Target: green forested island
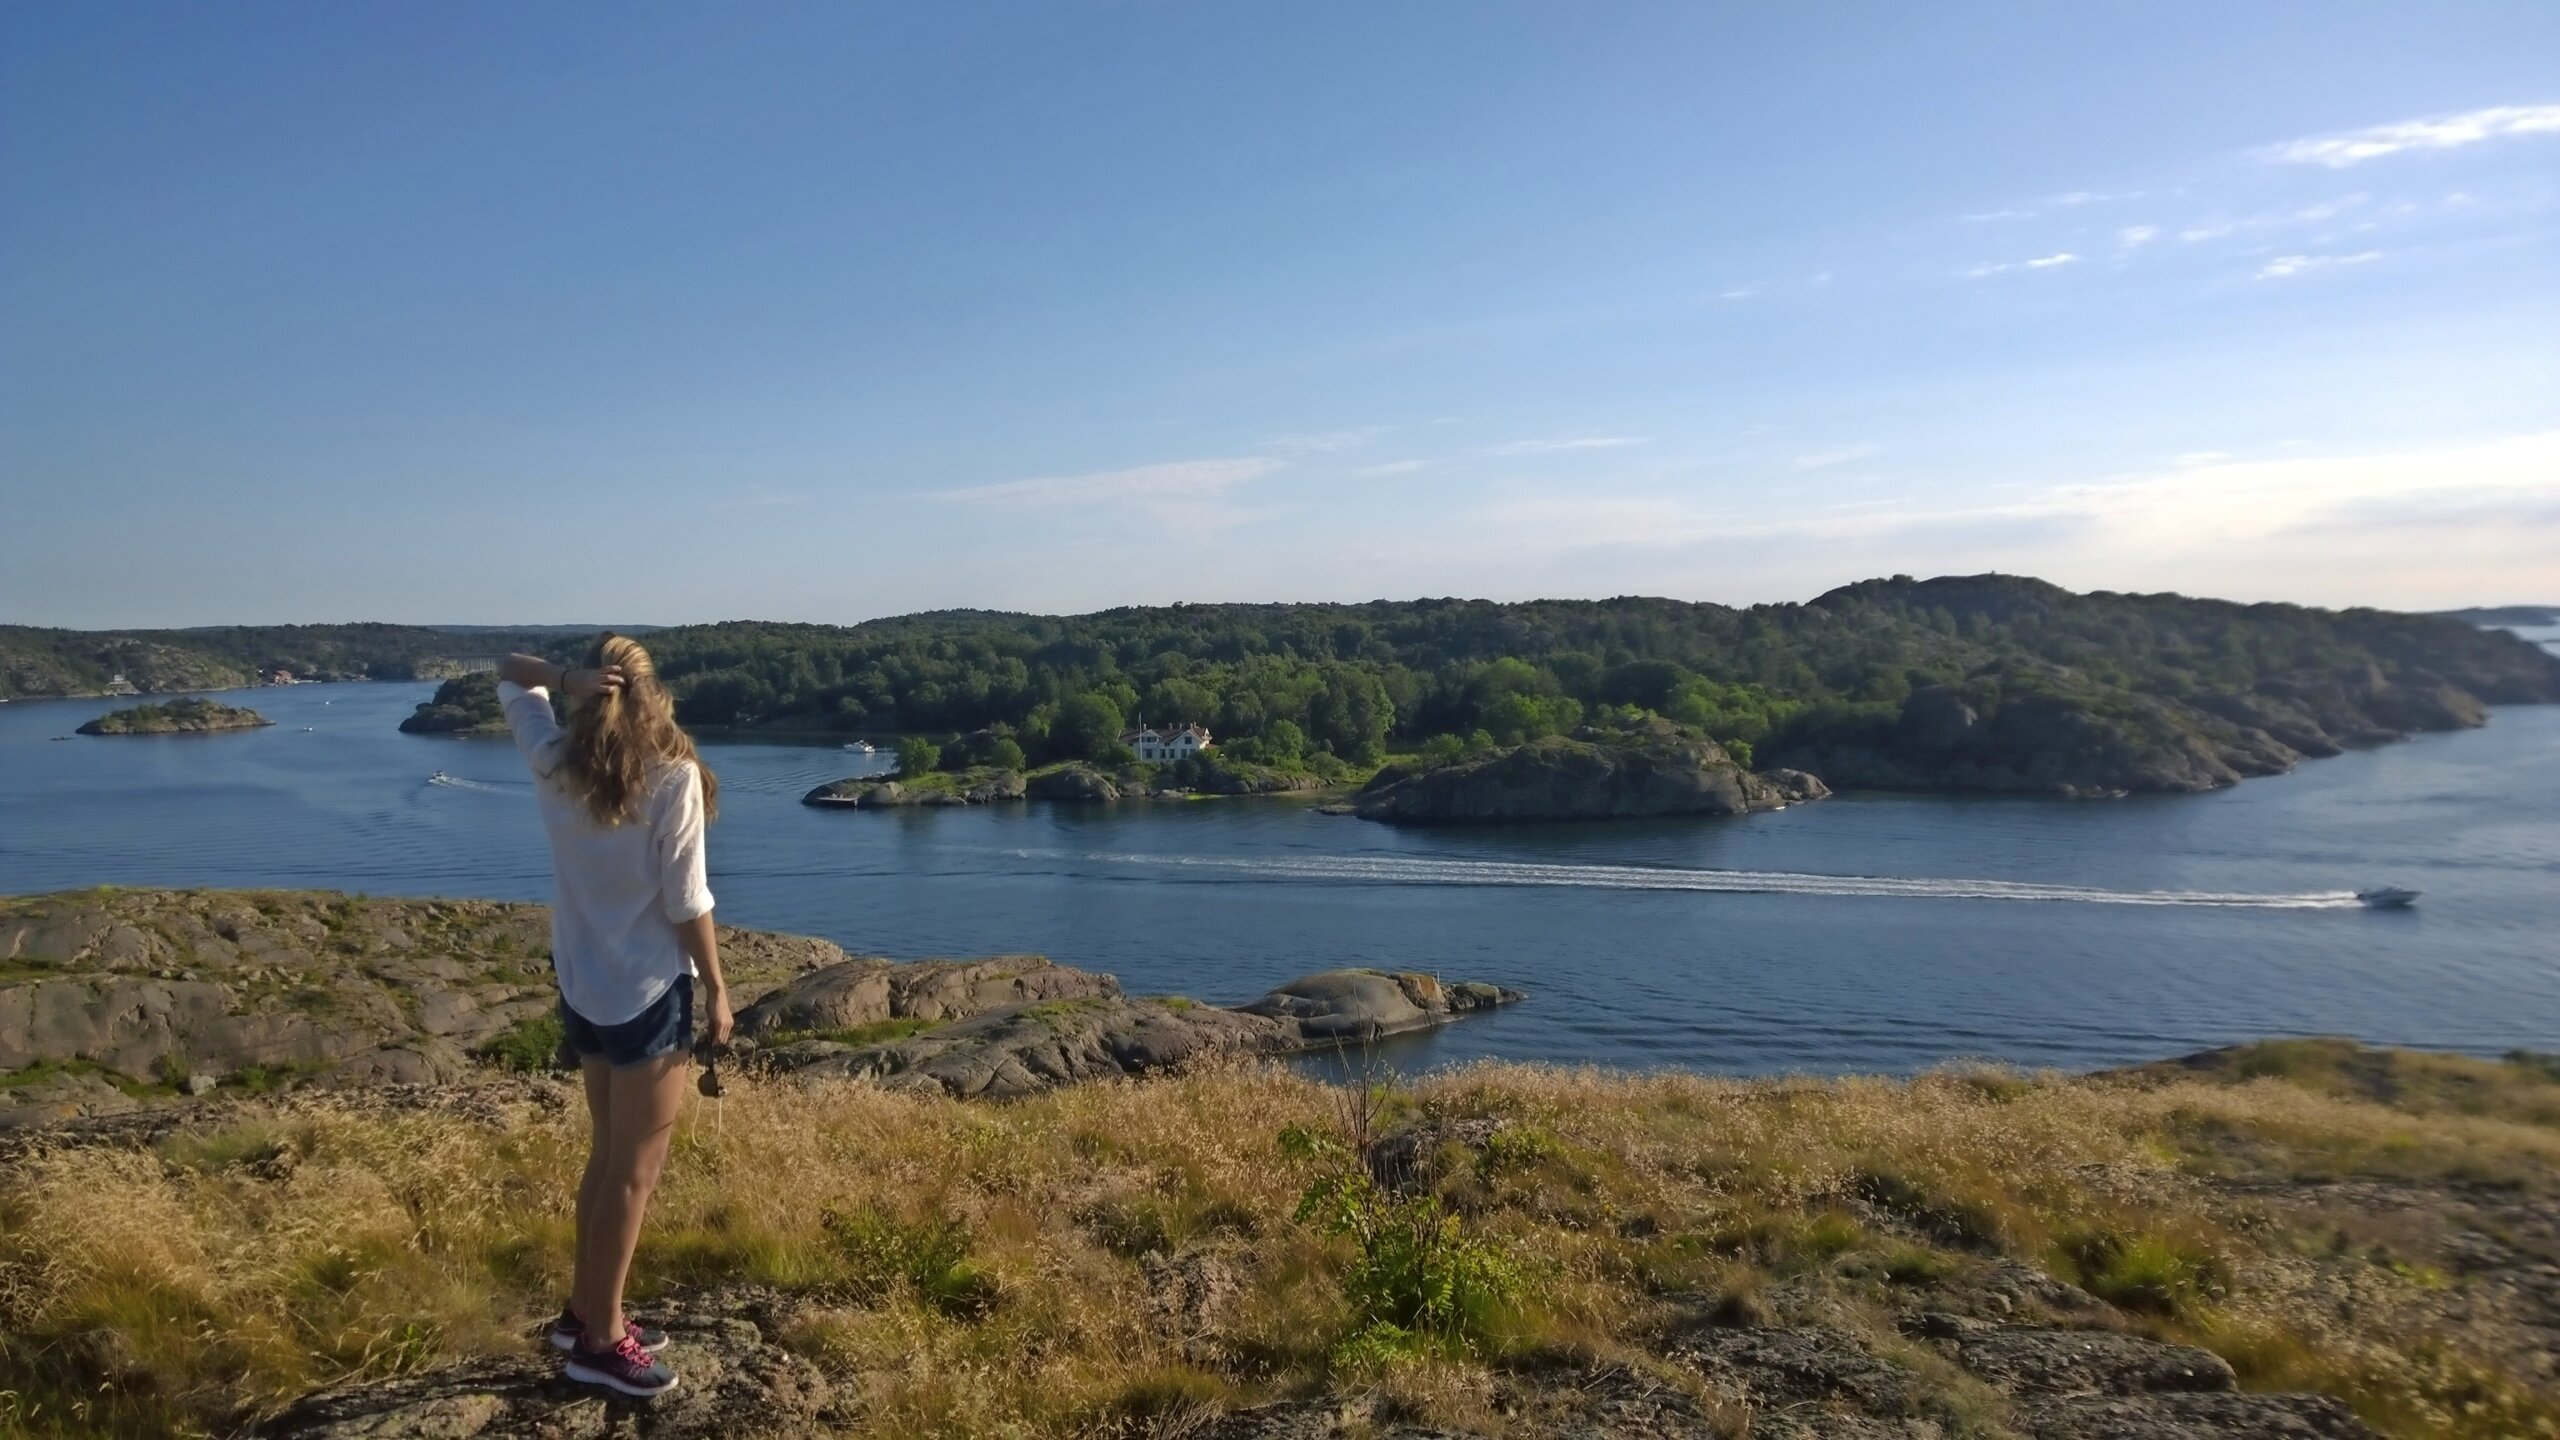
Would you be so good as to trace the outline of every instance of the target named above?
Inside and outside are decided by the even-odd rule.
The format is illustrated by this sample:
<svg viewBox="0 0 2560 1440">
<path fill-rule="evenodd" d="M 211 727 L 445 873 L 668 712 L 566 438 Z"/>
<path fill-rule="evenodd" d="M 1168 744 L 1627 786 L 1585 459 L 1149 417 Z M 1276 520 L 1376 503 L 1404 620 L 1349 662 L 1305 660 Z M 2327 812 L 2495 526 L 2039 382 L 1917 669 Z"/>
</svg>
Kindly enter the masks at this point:
<svg viewBox="0 0 2560 1440">
<path fill-rule="evenodd" d="M 431 699 L 420 703 L 414 713 L 402 721 L 399 728 L 403 733 L 428 734 L 494 735 L 506 733 L 506 721 L 496 693 L 497 678 L 493 673 L 481 672 L 446 680 Z"/>
<path fill-rule="evenodd" d="M 272 726 L 273 722 L 255 711 L 188 697 L 161 704 L 148 704 L 115 711 L 77 726 L 79 734 L 99 736 L 190 733 Z"/>
<path fill-rule="evenodd" d="M 2206 789 L 2358 742 L 2479 722 L 2485 704 L 2560 700 L 2560 660 L 2513 636 L 2446 617 L 2066 590 L 2029 577 L 1986 576 L 1860 581 L 1802 603 L 1738 608 L 1651 598 L 1505 603 L 1448 599 L 1341 604 L 1175 605 L 1052 617 L 973 611 L 935 612 L 847 626 L 737 622 L 657 630 L 648 641 L 689 725 L 955 737 L 942 765 L 1120 759 L 1120 734 L 1134 724 L 1203 724 L 1227 760 L 1337 777 L 1398 757 L 1438 761 L 1654 714 L 1721 742 L 1744 765 L 1800 767 L 1837 786 L 2087 792 Z M 570 659 L 584 644 L 553 629 L 471 633 L 390 625 L 90 634 L 0 629 L 0 679 L 29 694 L 24 675 L 108 655 L 146 690 L 162 677 L 301 658 L 307 673 L 419 677 L 445 657 L 518 648 Z"/>
</svg>

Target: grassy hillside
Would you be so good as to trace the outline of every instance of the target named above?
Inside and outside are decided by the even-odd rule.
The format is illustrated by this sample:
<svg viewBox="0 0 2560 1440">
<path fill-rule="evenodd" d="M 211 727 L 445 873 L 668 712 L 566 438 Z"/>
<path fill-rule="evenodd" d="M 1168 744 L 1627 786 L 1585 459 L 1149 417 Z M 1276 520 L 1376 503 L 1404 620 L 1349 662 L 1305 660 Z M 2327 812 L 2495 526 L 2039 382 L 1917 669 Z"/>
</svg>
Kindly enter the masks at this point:
<svg viewBox="0 0 2560 1440">
<path fill-rule="evenodd" d="M 1736 1081 L 1482 1066 L 1358 1099 L 1279 1069 L 1234 1069 L 1061 1092 L 995 1108 L 845 1085 L 748 1087 L 688 1114 L 638 1262 L 643 1312 L 676 1316 L 704 1411 L 661 1409 L 651 1434 L 1072 1435 L 2355 1435 L 2350 1410 L 2394 1437 L 2560 1434 L 2550 1340 L 2560 1315 L 2560 1084 L 2547 1061 L 2488 1062 L 2289 1042 L 2095 1080 L 1956 1070 L 1912 1081 Z M 138 1435 L 232 1430 L 327 1382 L 354 1382 L 328 1414 L 384 1406 L 381 1434 L 460 1434 L 455 1416 L 566 1416 L 530 1332 L 561 1294 L 583 1121 L 565 1085 L 513 1081 L 391 1099 L 352 1093 L 239 1104 L 157 1138 L 39 1147 L 0 1164 L 0 1432 Z"/>
</svg>

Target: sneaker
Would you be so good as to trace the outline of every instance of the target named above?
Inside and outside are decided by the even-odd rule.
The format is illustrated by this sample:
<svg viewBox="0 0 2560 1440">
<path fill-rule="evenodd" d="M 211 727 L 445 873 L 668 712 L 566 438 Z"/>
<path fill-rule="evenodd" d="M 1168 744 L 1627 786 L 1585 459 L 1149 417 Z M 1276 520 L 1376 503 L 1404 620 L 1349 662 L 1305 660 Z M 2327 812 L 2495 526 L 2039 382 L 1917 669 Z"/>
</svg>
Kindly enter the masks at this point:
<svg viewBox="0 0 2560 1440">
<path fill-rule="evenodd" d="M 678 1386 L 678 1377 L 672 1369 L 641 1350 L 638 1341 L 626 1333 L 610 1350 L 599 1352 L 580 1346 L 572 1351 L 563 1368 L 567 1377 L 578 1382 L 603 1385 L 626 1395 L 644 1398 L 665 1394 Z"/>
<path fill-rule="evenodd" d="M 566 1304 L 548 1331 L 550 1342 L 561 1351 L 573 1351 L 585 1333 L 585 1325 Z M 626 1317 L 625 1333 L 636 1341 L 644 1354 L 655 1355 L 667 1347 L 670 1339 L 665 1332 L 641 1324 Z"/>
</svg>

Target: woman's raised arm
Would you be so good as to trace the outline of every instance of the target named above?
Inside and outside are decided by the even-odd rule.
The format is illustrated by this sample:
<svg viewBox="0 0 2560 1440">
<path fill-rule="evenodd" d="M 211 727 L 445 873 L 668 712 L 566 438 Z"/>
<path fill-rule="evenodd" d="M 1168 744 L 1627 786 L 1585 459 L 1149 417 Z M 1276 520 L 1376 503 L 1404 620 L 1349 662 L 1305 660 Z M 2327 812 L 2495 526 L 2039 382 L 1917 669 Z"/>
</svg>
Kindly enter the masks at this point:
<svg viewBox="0 0 2560 1440">
<path fill-rule="evenodd" d="M 620 688 L 625 679 L 620 666 L 609 666 L 599 669 L 572 669 L 535 656 L 512 653 L 499 660 L 498 672 L 500 679 L 525 688 L 557 688 L 576 698 L 585 699 Z"/>
</svg>

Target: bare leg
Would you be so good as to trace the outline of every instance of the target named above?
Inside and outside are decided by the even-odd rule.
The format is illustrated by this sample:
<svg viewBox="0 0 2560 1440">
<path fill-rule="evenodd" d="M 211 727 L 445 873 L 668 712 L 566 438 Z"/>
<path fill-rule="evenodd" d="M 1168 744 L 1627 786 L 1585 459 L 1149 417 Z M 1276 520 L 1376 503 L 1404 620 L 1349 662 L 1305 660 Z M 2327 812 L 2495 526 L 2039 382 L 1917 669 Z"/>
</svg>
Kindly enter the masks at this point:
<svg viewBox="0 0 2560 1440">
<path fill-rule="evenodd" d="M 645 1063 L 607 1070 L 607 1126 L 599 1135 L 604 1157 L 581 1254 L 585 1280 L 572 1301 L 592 1348 L 607 1348 L 623 1328 L 622 1296 L 646 1208 L 662 1170 L 682 1103 L 685 1055 L 680 1051 Z"/>
<path fill-rule="evenodd" d="M 610 1068 L 601 1057 L 581 1056 L 581 1071 L 591 1123 L 590 1146 L 577 1200 L 571 1308 L 583 1323 L 589 1320 L 589 1312 L 582 1302 L 590 1295 L 596 1268 L 589 1258 L 595 1231 L 595 1207 L 604 1187 L 611 1122 Z"/>
</svg>

